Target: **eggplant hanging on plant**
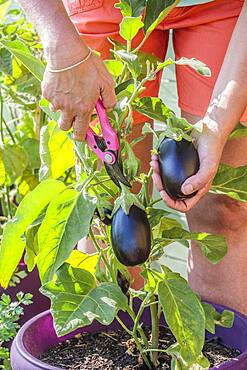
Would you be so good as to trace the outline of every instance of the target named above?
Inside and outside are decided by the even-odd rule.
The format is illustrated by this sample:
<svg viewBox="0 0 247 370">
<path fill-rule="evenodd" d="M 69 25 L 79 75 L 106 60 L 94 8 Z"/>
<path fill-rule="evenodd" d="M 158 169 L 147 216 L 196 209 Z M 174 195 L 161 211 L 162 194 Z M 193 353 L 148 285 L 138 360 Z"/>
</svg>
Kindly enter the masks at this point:
<svg viewBox="0 0 247 370">
<path fill-rule="evenodd" d="M 161 143 L 159 147 L 159 161 L 160 173 L 164 187 L 169 196 L 174 199 L 183 199 L 193 197 L 196 193 L 191 194 L 187 195 L 183 194 L 181 189 L 182 185 L 186 179 L 194 175 L 198 172 L 200 166 L 198 153 L 193 143 L 183 139 L 179 141 L 169 138 L 165 138 Z"/>
<path fill-rule="evenodd" d="M 122 293 L 126 295 L 129 289 L 130 284 L 127 278 L 118 270 L 117 273 L 117 282 L 122 292 Z"/>
<path fill-rule="evenodd" d="M 118 260 L 123 264 L 127 266 L 135 266 L 144 263 L 148 259 L 151 249 L 151 231 L 149 222 L 145 211 L 133 204 L 129 210 L 129 214 L 126 214 L 121 207 L 116 212 L 113 216 L 112 220 L 111 235 L 113 250 Z"/>
</svg>

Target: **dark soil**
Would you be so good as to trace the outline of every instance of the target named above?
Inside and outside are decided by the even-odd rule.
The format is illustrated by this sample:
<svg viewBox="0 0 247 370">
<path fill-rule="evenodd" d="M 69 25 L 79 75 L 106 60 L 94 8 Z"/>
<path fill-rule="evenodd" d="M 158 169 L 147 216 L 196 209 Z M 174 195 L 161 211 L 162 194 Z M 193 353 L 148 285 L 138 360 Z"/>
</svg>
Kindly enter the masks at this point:
<svg viewBox="0 0 247 370">
<path fill-rule="evenodd" d="M 51 348 L 39 358 L 44 362 L 63 369 L 76 370 L 132 370 L 130 369 L 146 370 L 146 367 L 144 366 L 133 341 L 128 334 L 123 331 L 107 332 L 95 334 L 85 333 L 80 334 L 69 340 Z M 221 344 L 219 338 L 214 338 L 206 342 L 203 352 L 209 360 L 212 367 L 220 364 L 231 358 L 237 357 L 241 352 L 228 348 Z M 166 348 L 176 341 L 168 328 L 162 326 L 161 331 L 160 348 Z M 166 370 L 170 369 L 170 357 L 162 352 L 159 357 L 160 365 L 159 370 Z"/>
</svg>

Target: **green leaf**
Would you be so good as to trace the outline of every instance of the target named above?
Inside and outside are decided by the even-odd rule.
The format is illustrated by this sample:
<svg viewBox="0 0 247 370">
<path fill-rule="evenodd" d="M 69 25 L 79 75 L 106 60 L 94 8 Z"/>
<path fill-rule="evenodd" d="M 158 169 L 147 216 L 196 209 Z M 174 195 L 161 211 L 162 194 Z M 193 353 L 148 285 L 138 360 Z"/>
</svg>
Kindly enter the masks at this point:
<svg viewBox="0 0 247 370">
<path fill-rule="evenodd" d="M 8 40 L 2 40 L 1 38 L 0 43 L 3 46 L 17 58 L 21 61 L 26 68 L 40 81 L 42 81 L 45 68 L 45 67 L 41 61 L 32 55 L 30 51 L 24 43 L 19 40 L 10 41 Z"/>
<path fill-rule="evenodd" d="M 114 6 L 120 9 L 123 16 L 124 17 L 128 16 L 137 17 L 141 15 L 143 10 L 145 6 L 146 0 L 120 0 L 120 2 L 115 4 Z"/>
<path fill-rule="evenodd" d="M 25 260 L 29 273 L 33 270 L 36 264 L 39 251 L 37 234 L 39 229 L 40 225 L 35 225 L 33 226 L 28 228 L 25 233 L 26 245 L 25 250 L 26 248 Z"/>
<path fill-rule="evenodd" d="M 227 253 L 227 245 L 226 241 L 224 237 L 220 235 L 216 235 L 205 233 L 191 233 L 191 236 L 189 236 L 190 240 L 192 240 L 196 241 L 200 248 L 203 254 L 211 263 L 216 264 L 220 262 L 225 256 Z"/>
<path fill-rule="evenodd" d="M 158 290 L 159 297 L 166 321 L 180 346 L 181 346 L 181 355 L 189 363 L 193 362 L 201 353 L 204 344 L 205 326 L 205 316 L 203 308 L 197 296 L 188 285 L 187 281 L 178 274 L 170 271 L 166 268 L 163 281 L 159 283 Z"/>
<path fill-rule="evenodd" d="M 0 71 L 6 74 L 11 75 L 12 73 L 12 56 L 10 52 L 6 49 L 5 48 L 1 48 L 0 51 Z"/>
<path fill-rule="evenodd" d="M 78 192 L 73 189 L 66 189 L 56 197 L 49 205 L 44 219 L 38 233 L 38 239 L 40 251 L 38 258 L 38 267 L 42 284 L 51 281 L 56 271 L 67 259 L 70 255 L 76 244 L 80 239 L 88 235 L 92 217 L 96 207 L 96 199 L 91 197 L 85 192 Z"/>
<path fill-rule="evenodd" d="M 46 179 L 51 177 L 56 179 L 62 176 L 64 172 L 75 165 L 75 160 L 72 141 L 68 137 L 65 132 L 61 130 L 58 126 L 56 122 L 50 121 L 48 125 L 42 127 L 40 135 L 40 155 L 41 159 L 40 176 L 40 180 Z"/>
<path fill-rule="evenodd" d="M 95 320 L 105 325 L 109 325 L 114 319 L 119 309 L 125 310 L 127 306 L 127 298 L 116 284 L 110 283 L 103 283 L 96 287 L 94 277 L 87 271 L 69 266 L 68 264 L 64 264 L 57 272 L 57 280 L 48 283 L 41 288 L 42 293 L 49 297 L 52 302 L 51 307 L 51 311 L 54 318 L 56 331 L 59 336 L 64 335 L 76 329 L 90 324 Z"/>
<path fill-rule="evenodd" d="M 21 196 L 25 196 L 28 192 L 32 191 L 39 183 L 38 177 L 35 175 L 31 169 L 26 169 L 23 173 L 22 177 L 18 179 L 17 186 L 18 184 L 18 191 Z"/>
<path fill-rule="evenodd" d="M 242 125 L 240 122 L 235 129 L 231 134 L 228 139 L 228 140 L 237 139 L 242 137 L 246 137 L 247 135 L 247 127 Z"/>
<path fill-rule="evenodd" d="M 138 56 L 132 53 L 128 52 L 124 50 L 119 50 L 117 51 L 113 51 L 113 53 L 117 55 L 120 59 L 126 63 L 129 70 L 133 77 L 133 78 L 137 79 L 141 71 L 141 65 L 138 60 Z"/>
<path fill-rule="evenodd" d="M 204 63 L 200 61 L 195 58 L 189 58 L 183 57 L 175 61 L 175 64 L 180 65 L 185 65 L 190 67 L 196 71 L 199 74 L 203 76 L 210 77 L 211 75 L 211 71 L 209 67 Z"/>
<path fill-rule="evenodd" d="M 47 205 L 59 192 L 63 190 L 65 186 L 61 182 L 54 180 L 46 180 L 38 185 L 35 189 L 26 196 L 19 205 L 14 218 L 7 223 L 3 232 L 3 237 L 0 249 L 0 285 L 6 288 L 23 254 L 25 246 L 25 241 L 23 237 L 25 231 L 30 224 L 37 218 Z"/>
<path fill-rule="evenodd" d="M 152 119 L 164 122 L 170 117 L 172 112 L 163 102 L 161 98 L 155 97 L 144 97 L 139 99 L 138 99 L 136 103 L 134 105 L 134 109 L 148 117 Z"/>
<path fill-rule="evenodd" d="M 218 325 L 224 327 L 231 328 L 233 324 L 234 320 L 234 312 L 227 310 L 223 310 L 221 313 L 216 311 L 216 310 L 212 305 L 202 301 L 202 305 L 205 313 L 206 321 L 206 328 L 210 333 L 215 334 L 215 326 Z"/>
<path fill-rule="evenodd" d="M 8 174 L 12 181 L 15 181 L 18 177 L 22 176 L 23 173 L 27 166 L 28 162 L 28 160 L 27 155 L 25 151 L 22 147 L 17 145 L 13 145 L 6 148 L 3 153 L 3 160 L 6 172 Z"/>
<path fill-rule="evenodd" d="M 129 211 L 132 205 L 135 205 L 140 208 L 144 210 L 145 208 L 140 201 L 136 195 L 130 192 L 130 191 L 127 187 L 123 186 L 122 185 L 122 190 L 120 196 L 115 200 L 114 207 L 112 214 L 113 215 L 120 207 L 123 209 L 124 213 L 128 215 L 129 213 Z"/>
<path fill-rule="evenodd" d="M 147 3 L 144 22 L 144 29 L 145 35 L 147 35 L 151 33 L 157 26 L 169 13 L 179 2 L 181 0 L 162 0 L 164 1 L 156 0 L 147 0 Z"/>
<path fill-rule="evenodd" d="M 28 167 L 32 169 L 38 169 L 40 166 L 39 147 L 39 142 L 37 139 L 33 138 L 26 138 L 22 143 L 22 147 L 23 147 L 27 155 L 28 161 Z"/>
<path fill-rule="evenodd" d="M 124 65 L 120 60 L 104 60 L 104 64 L 105 64 L 110 74 L 114 76 L 114 77 L 118 77 L 121 73 Z"/>
<path fill-rule="evenodd" d="M 247 186 L 246 188 L 247 180 L 247 165 L 240 167 L 236 168 L 223 164 L 221 164 L 215 177 L 213 183 L 211 187 L 211 191 L 221 194 L 225 194 L 234 199 L 241 201 L 247 201 Z"/>
<path fill-rule="evenodd" d="M 151 228 L 152 228 L 157 225 L 160 221 L 162 217 L 167 216 L 171 213 L 167 211 L 166 210 L 154 208 L 153 207 L 149 207 L 147 208 L 147 212 L 149 220 L 149 221 Z"/>
<path fill-rule="evenodd" d="M 40 108 L 45 112 L 50 119 L 56 122 L 59 120 L 60 114 L 59 112 L 53 112 L 50 108 L 50 103 L 44 98 L 42 98 L 39 103 Z"/>
<path fill-rule="evenodd" d="M 196 241 L 202 252 L 207 259 L 212 263 L 216 264 L 226 255 L 227 251 L 227 244 L 225 239 L 223 236 L 206 233 L 194 232 L 190 232 L 184 229 L 180 223 L 176 220 L 165 215 L 161 218 L 159 222 L 153 229 L 153 235 L 155 244 L 160 246 L 161 248 L 171 243 L 176 241 L 188 246 L 188 243 L 184 243 L 190 240 Z"/>
<path fill-rule="evenodd" d="M 11 3 L 11 0 L 7 1 L 4 2 L 4 3 L 0 5 L 0 19 L 1 21 L 4 17 Z"/>
<path fill-rule="evenodd" d="M 140 161 L 135 155 L 133 150 L 131 146 L 127 141 L 128 140 L 122 140 L 123 144 L 124 142 L 124 147 L 121 153 L 122 155 L 123 161 L 123 165 L 124 173 L 128 178 L 132 179 L 137 175 L 140 165 Z"/>
<path fill-rule="evenodd" d="M 119 32 L 123 39 L 130 41 L 136 36 L 139 30 L 143 27 L 144 23 L 142 22 L 142 18 L 141 16 L 137 17 L 131 17 L 127 16 L 123 18 L 120 24 L 120 30 Z"/>
<path fill-rule="evenodd" d="M 171 370 L 208 370 L 210 366 L 210 362 L 209 361 L 202 353 L 195 359 L 193 359 L 193 361 L 189 363 L 182 357 L 181 352 L 181 346 L 177 343 L 171 345 L 165 352 L 171 356 L 172 356 L 171 366 Z"/>
</svg>

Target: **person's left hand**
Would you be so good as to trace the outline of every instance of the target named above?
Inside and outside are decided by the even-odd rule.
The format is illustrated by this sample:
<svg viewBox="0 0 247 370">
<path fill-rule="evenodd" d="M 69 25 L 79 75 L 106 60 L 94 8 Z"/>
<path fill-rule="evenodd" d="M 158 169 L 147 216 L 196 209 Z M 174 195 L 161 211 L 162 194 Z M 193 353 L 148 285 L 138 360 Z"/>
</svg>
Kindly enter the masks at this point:
<svg viewBox="0 0 247 370">
<path fill-rule="evenodd" d="M 209 190 L 218 168 L 225 143 L 225 140 L 224 140 L 214 133 L 212 133 L 208 130 L 207 132 L 201 134 L 199 138 L 197 139 L 195 144 L 199 155 L 200 163 L 199 171 L 193 176 L 192 176 L 185 181 L 182 186 L 182 192 L 186 195 L 197 191 L 196 195 L 191 198 L 180 200 L 175 200 L 170 197 L 164 189 L 160 175 L 158 157 L 157 155 L 153 155 L 150 164 L 153 169 L 153 181 L 162 198 L 167 205 L 169 207 L 182 212 L 186 212 L 190 210 Z"/>
</svg>

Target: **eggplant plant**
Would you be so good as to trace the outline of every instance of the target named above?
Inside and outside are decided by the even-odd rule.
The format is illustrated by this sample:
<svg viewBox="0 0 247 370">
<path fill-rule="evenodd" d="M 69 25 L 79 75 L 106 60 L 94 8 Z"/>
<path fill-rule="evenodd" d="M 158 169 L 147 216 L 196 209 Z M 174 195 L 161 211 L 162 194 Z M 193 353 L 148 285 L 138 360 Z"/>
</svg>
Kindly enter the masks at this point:
<svg viewBox="0 0 247 370">
<path fill-rule="evenodd" d="M 124 174 L 131 184 L 131 188 L 123 185 L 119 188 L 111 180 L 104 167 L 99 165 L 97 157 L 89 148 L 86 142 L 73 142 L 70 133 L 65 134 L 57 126 L 58 114 L 51 111 L 48 102 L 41 98 L 40 109 L 47 115 L 40 128 L 40 161 L 38 184 L 27 192 L 21 201 L 13 217 L 5 223 L 0 251 L 0 285 L 6 288 L 23 254 L 29 271 L 37 265 L 42 283 L 41 291 L 51 299 L 51 309 L 57 334 L 62 336 L 78 328 L 91 324 L 94 319 L 108 326 L 115 318 L 133 338 L 147 368 L 157 368 L 159 361 L 159 320 L 163 314 L 176 340 L 175 344 L 164 351 L 171 356 L 171 369 L 209 369 L 209 363 L 202 353 L 206 329 L 214 333 L 215 325 L 232 326 L 233 314 L 225 311 L 219 315 L 212 306 L 202 302 L 200 298 L 189 286 L 184 278 L 161 263 L 160 259 L 166 247 L 176 241 L 188 248 L 190 240 L 197 241 L 198 247 L 211 263 L 217 263 L 228 253 L 224 236 L 205 233 L 191 233 L 172 217 L 171 212 L 156 208 L 161 199 L 154 199 L 148 190 L 151 182 L 152 171 L 141 173 L 139 169 L 140 162 L 135 153 L 135 145 L 149 135 L 154 135 L 156 153 L 160 147 L 161 160 L 167 160 L 163 156 L 164 140 L 176 140 L 175 146 L 187 141 L 189 146 L 193 144 L 193 132 L 200 129 L 177 117 L 161 98 L 143 95 L 146 82 L 155 78 L 158 72 L 172 64 L 187 65 L 206 77 L 211 73 L 206 65 L 195 59 L 167 60 L 163 62 L 141 52 L 141 47 L 158 24 L 178 2 L 174 0 L 163 2 L 152 0 L 138 2 L 122 0 L 116 6 L 123 16 L 119 32 L 123 39 L 123 44 L 112 42 L 111 59 L 104 62 L 115 80 L 118 101 L 115 107 L 109 114 L 110 123 L 117 132 L 121 148 L 121 158 Z M 30 71 L 37 81 L 41 81 L 44 68 L 42 56 L 37 57 L 31 46 L 19 39 L 9 40 L 4 35 L 0 40 L 1 50 L 6 50 L 24 67 Z M 226 166 L 221 166 L 210 191 L 223 193 L 240 200 L 247 201 L 243 178 L 247 177 L 247 166 L 236 169 Z M 142 113 L 145 120 L 155 119 L 163 124 L 162 130 L 154 131 L 151 124 L 147 122 L 143 125 L 142 135 L 132 141 L 128 140 L 132 130 L 134 112 Z M 132 278 L 126 266 L 139 264 L 144 282 L 140 290 L 131 289 Z M 96 250 L 90 255 L 74 249 L 79 240 L 89 235 Z M 141 316 L 145 308 L 151 311 L 151 340 L 143 330 Z M 133 324 L 129 329 L 119 317 L 120 310 L 127 312 Z M 143 39 L 137 48 L 132 48 L 132 41 L 138 32 L 143 32 Z M 141 303 L 136 313 L 133 303 L 138 297 Z M 138 194 L 133 194 L 132 187 L 137 184 L 141 187 Z M 180 190 L 181 183 L 176 183 L 175 193 Z M 188 177 L 191 173 L 185 170 L 183 176 Z M 192 171 L 197 171 L 197 162 Z M 168 177 L 164 172 L 164 181 Z"/>
</svg>

